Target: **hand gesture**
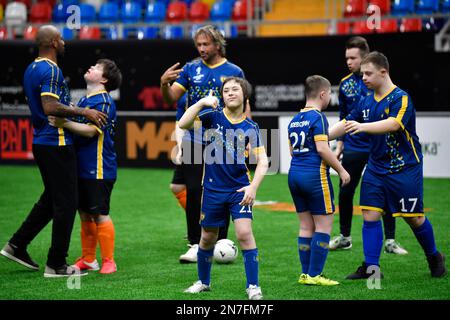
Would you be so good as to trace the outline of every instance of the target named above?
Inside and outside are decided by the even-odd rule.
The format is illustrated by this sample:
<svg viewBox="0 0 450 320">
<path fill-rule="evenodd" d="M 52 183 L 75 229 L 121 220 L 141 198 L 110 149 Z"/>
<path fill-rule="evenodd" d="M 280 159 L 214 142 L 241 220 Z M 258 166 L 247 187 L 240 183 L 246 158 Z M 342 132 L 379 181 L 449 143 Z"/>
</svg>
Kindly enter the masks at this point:
<svg viewBox="0 0 450 320">
<path fill-rule="evenodd" d="M 179 74 L 181 73 L 183 69 L 176 69 L 180 64 L 178 61 L 177 63 L 173 65 L 165 71 L 161 77 L 160 82 L 161 80 L 161 86 L 164 86 L 171 83 L 177 79 L 179 78 Z"/>
<path fill-rule="evenodd" d="M 82 115 L 90 121 L 94 123 L 97 127 L 101 128 L 105 126 L 107 122 L 107 116 L 106 114 L 94 109 L 84 109 Z"/>
<path fill-rule="evenodd" d="M 345 125 L 345 129 L 346 133 L 350 133 L 351 135 L 356 134 L 363 131 L 362 130 L 361 123 L 354 121 L 346 121 Z"/>
<path fill-rule="evenodd" d="M 57 117 L 53 116 L 48 116 L 48 121 L 50 125 L 59 128 L 63 128 L 65 122 L 67 122 L 68 121 L 64 118 Z"/>
<path fill-rule="evenodd" d="M 238 189 L 237 192 L 245 192 L 244 195 L 243 199 L 239 204 L 239 205 L 244 206 L 252 206 L 254 203 L 256 196 L 256 190 L 250 185 L 245 187 Z"/>
<path fill-rule="evenodd" d="M 218 98 L 213 95 L 213 90 L 210 90 L 209 95 L 205 97 L 200 100 L 203 106 L 209 106 L 215 108 L 218 106 L 219 102 Z"/>
</svg>

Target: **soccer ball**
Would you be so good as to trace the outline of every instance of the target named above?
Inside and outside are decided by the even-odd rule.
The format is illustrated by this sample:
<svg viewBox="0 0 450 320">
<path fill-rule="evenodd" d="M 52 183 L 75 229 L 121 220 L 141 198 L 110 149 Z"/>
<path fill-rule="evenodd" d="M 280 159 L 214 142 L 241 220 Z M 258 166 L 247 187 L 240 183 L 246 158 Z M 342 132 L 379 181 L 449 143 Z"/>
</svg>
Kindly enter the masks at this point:
<svg viewBox="0 0 450 320">
<path fill-rule="evenodd" d="M 214 260 L 218 263 L 223 264 L 228 263 L 232 263 L 237 258 L 238 254 L 238 249 L 234 242 L 228 239 L 222 239 L 218 241 L 217 242 L 214 248 Z"/>
</svg>

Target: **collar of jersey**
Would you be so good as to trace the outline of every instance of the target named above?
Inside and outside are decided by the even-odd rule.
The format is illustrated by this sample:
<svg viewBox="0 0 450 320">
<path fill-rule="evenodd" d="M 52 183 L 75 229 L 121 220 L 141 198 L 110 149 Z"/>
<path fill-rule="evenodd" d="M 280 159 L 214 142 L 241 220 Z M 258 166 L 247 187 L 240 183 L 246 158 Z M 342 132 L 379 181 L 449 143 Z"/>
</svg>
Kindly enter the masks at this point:
<svg viewBox="0 0 450 320">
<path fill-rule="evenodd" d="M 301 112 L 305 112 L 313 110 L 320 112 L 321 112 L 318 108 L 311 106 L 306 106 L 305 108 L 301 109 Z"/>
<path fill-rule="evenodd" d="M 107 91 L 103 90 L 99 91 L 98 91 L 90 94 L 86 96 L 86 98 L 90 98 L 91 97 L 99 94 L 108 93 Z"/>
<path fill-rule="evenodd" d="M 39 57 L 38 57 L 34 60 L 37 62 L 46 60 L 44 61 L 46 61 L 56 66 L 58 65 L 53 61 L 47 58 Z"/>
<path fill-rule="evenodd" d="M 374 92 L 374 98 L 376 102 L 380 102 L 382 100 L 388 95 L 396 88 L 398 87 L 395 85 L 382 96 L 378 98 L 375 94 Z"/>
<path fill-rule="evenodd" d="M 208 64 L 203 60 L 202 59 L 203 64 L 204 64 L 210 68 L 212 69 L 220 66 L 227 62 L 227 60 L 225 57 L 223 61 L 218 63 L 214 65 L 210 65 Z"/>
<path fill-rule="evenodd" d="M 246 118 L 245 114 L 243 114 L 243 117 L 241 119 L 234 121 L 228 117 L 225 111 L 225 110 L 224 108 L 223 113 L 224 115 L 228 121 L 232 124 L 237 124 L 243 122 Z"/>
</svg>

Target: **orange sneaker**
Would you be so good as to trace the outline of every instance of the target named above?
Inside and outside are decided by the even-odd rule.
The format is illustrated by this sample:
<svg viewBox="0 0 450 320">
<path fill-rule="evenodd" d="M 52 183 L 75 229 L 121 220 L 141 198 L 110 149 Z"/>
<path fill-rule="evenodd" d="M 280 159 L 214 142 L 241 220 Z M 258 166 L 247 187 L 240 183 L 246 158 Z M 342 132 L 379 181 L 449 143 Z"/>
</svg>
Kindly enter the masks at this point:
<svg viewBox="0 0 450 320">
<path fill-rule="evenodd" d="M 89 270 L 96 271 L 100 269 L 99 266 L 99 265 L 96 259 L 92 262 L 88 262 L 81 257 L 80 258 L 79 257 L 74 265 L 78 267 L 81 270 Z"/>
<path fill-rule="evenodd" d="M 115 260 L 113 260 L 106 258 L 105 258 L 102 263 L 102 267 L 100 271 L 101 274 L 109 274 L 113 273 L 117 271 L 117 267 L 114 261 Z"/>
</svg>

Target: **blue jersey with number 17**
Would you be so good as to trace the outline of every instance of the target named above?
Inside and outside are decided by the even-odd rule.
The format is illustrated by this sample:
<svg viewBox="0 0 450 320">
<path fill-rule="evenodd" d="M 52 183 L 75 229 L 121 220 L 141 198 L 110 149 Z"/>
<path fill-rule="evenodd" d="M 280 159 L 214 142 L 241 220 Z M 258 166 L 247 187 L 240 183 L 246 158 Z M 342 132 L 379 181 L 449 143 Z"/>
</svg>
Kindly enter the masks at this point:
<svg viewBox="0 0 450 320">
<path fill-rule="evenodd" d="M 328 141 L 328 122 L 326 118 L 318 109 L 311 107 L 306 107 L 299 112 L 289 123 L 288 130 L 289 141 L 292 148 L 292 157 L 290 170 L 309 168 L 319 169 L 322 164 L 322 159 L 317 151 L 315 143 L 317 141 Z"/>
</svg>

